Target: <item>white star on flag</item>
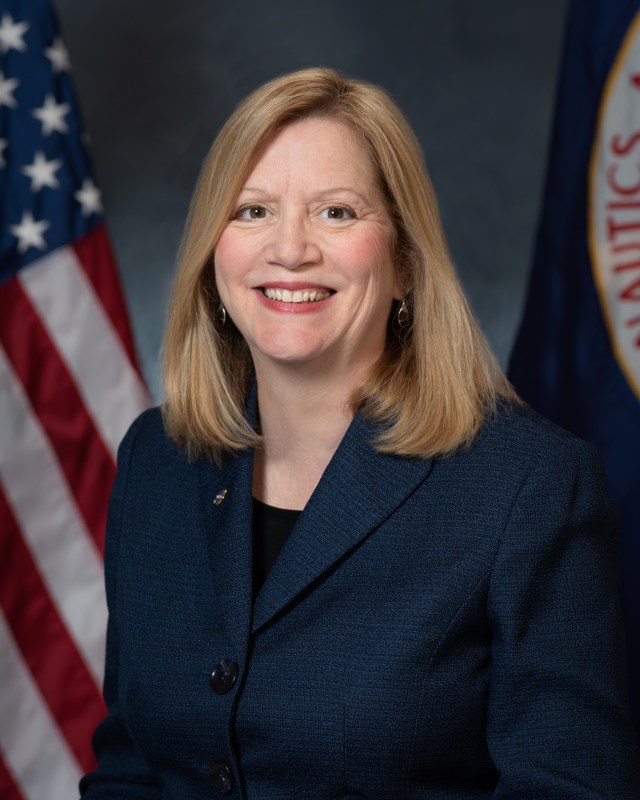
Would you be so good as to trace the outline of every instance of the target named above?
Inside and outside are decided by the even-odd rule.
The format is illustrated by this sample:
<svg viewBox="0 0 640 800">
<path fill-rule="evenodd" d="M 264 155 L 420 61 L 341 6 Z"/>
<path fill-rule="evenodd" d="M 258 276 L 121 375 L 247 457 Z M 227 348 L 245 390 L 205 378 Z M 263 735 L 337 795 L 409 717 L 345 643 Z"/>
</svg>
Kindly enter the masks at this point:
<svg viewBox="0 0 640 800">
<path fill-rule="evenodd" d="M 20 225 L 9 226 L 10 232 L 19 240 L 17 248 L 19 253 L 23 254 L 31 247 L 42 250 L 46 250 L 46 242 L 43 235 L 44 231 L 50 227 L 50 223 L 47 220 L 35 221 L 30 211 L 24 211 Z"/>
<path fill-rule="evenodd" d="M 66 103 L 57 104 L 53 94 L 47 94 L 43 107 L 32 110 L 32 115 L 42 122 L 42 135 L 48 136 L 54 131 L 66 133 L 69 129 L 63 117 L 70 112 L 70 105 Z"/>
<path fill-rule="evenodd" d="M 0 23 L 0 52 L 7 53 L 10 49 L 14 49 L 18 51 L 24 51 L 27 49 L 23 38 L 25 33 L 30 26 L 29 23 L 23 22 L 15 23 L 11 15 L 5 12 Z"/>
<path fill-rule="evenodd" d="M 103 209 L 101 199 L 101 192 L 95 185 L 91 179 L 84 179 L 81 190 L 74 193 L 74 197 L 81 204 L 83 216 L 89 216 L 93 213 L 101 213 Z"/>
<path fill-rule="evenodd" d="M 59 182 L 54 173 L 61 168 L 64 163 L 58 159 L 47 161 L 43 153 L 39 150 L 35 155 L 33 164 L 23 167 L 20 171 L 31 179 L 31 191 L 36 192 L 46 186 L 54 189 L 59 187 Z"/>
<path fill-rule="evenodd" d="M 44 52 L 46 57 L 51 61 L 54 73 L 59 73 L 65 71 L 70 71 L 71 67 L 68 51 L 61 37 L 56 37 L 52 46 L 44 49 Z"/>
<path fill-rule="evenodd" d="M 15 107 L 17 103 L 13 95 L 13 93 L 20 83 L 20 81 L 14 78 L 5 79 L 3 71 L 0 69 L 0 106 Z"/>
<path fill-rule="evenodd" d="M 4 158 L 4 151 L 8 146 L 8 139 L 0 139 L 0 168 L 6 166 L 6 162 Z"/>
</svg>

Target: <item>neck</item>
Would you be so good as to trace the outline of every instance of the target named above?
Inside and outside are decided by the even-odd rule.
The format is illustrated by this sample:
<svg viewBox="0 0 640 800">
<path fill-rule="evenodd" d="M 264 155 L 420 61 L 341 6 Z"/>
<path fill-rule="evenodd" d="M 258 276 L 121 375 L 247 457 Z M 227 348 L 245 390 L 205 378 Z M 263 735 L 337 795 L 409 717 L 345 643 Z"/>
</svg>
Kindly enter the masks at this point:
<svg viewBox="0 0 640 800">
<path fill-rule="evenodd" d="M 299 369 L 279 370 L 277 375 L 257 369 L 258 401 L 263 447 L 256 452 L 253 489 L 255 497 L 271 505 L 284 508 L 303 508 L 336 450 L 353 417 L 349 402 L 354 386 L 336 376 L 332 381 L 325 376 L 310 375 Z"/>
</svg>

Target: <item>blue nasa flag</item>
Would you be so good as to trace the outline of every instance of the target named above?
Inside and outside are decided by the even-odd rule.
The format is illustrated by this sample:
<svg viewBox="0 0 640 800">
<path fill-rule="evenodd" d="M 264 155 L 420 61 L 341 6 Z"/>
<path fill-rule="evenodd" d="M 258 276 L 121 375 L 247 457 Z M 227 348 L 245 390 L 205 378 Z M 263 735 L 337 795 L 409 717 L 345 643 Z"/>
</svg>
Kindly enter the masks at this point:
<svg viewBox="0 0 640 800">
<path fill-rule="evenodd" d="M 525 400 L 538 411 L 599 447 L 621 522 L 620 589 L 626 628 L 631 704 L 635 726 L 640 732 L 640 0 L 571 0 L 545 193 L 527 301 L 510 364 L 509 376 Z"/>
</svg>

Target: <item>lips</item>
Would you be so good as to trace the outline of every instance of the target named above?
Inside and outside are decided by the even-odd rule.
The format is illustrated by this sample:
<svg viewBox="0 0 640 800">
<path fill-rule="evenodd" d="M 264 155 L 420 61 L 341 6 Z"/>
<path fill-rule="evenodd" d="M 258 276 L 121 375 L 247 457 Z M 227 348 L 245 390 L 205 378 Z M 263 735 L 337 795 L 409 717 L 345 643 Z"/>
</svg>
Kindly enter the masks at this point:
<svg viewBox="0 0 640 800">
<path fill-rule="evenodd" d="M 265 287 L 262 290 L 264 296 L 271 300 L 275 300 L 287 303 L 312 303 L 327 299 L 333 293 L 327 289 L 310 288 L 298 289 L 292 290 L 283 288 Z"/>
</svg>

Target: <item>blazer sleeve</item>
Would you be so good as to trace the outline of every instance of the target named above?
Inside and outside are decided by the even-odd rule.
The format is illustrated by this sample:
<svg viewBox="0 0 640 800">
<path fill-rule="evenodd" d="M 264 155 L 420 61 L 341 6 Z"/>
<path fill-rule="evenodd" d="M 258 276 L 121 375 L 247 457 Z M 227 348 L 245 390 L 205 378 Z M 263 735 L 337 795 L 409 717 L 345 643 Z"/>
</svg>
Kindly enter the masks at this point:
<svg viewBox="0 0 640 800">
<path fill-rule="evenodd" d="M 104 697 L 107 707 L 107 717 L 97 728 L 93 738 L 93 745 L 99 766 L 80 781 L 80 795 L 88 800 L 112 800 L 117 797 L 122 800 L 160 800 L 161 792 L 160 787 L 146 763 L 143 755 L 132 739 L 120 712 L 119 703 L 118 664 L 119 660 L 118 625 L 116 609 L 118 550 L 121 531 L 126 522 L 125 503 L 130 463 L 137 435 L 148 412 L 144 412 L 131 426 L 118 450 L 118 468 L 111 495 L 108 513 L 105 549 L 105 579 L 109 618 L 108 622 L 104 686 Z"/>
<path fill-rule="evenodd" d="M 617 596 L 617 529 L 601 464 L 592 447 L 569 436 L 541 458 L 521 486 L 510 513 L 492 573 L 489 595 L 489 614 L 492 631 L 491 687 L 488 714 L 487 742 L 500 776 L 493 800 L 529 800 L 535 796 L 571 800 L 638 800 L 640 793 L 637 752 L 626 705 L 623 639 Z"/>
</svg>

